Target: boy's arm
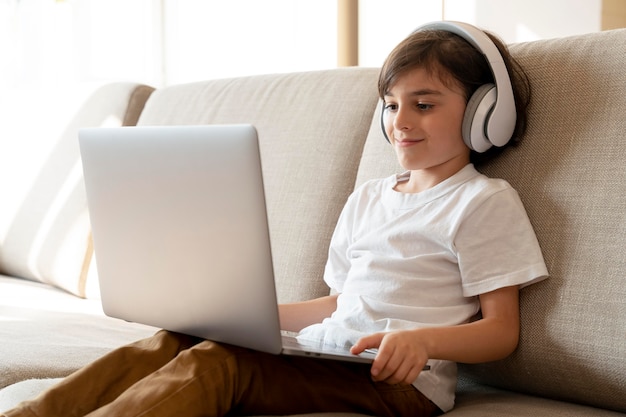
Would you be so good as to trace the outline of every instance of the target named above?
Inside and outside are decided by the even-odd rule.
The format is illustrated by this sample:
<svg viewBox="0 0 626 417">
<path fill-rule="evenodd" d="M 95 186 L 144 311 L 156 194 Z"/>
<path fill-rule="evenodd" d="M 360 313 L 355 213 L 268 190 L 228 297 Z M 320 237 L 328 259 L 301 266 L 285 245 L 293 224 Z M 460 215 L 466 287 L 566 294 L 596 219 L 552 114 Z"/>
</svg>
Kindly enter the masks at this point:
<svg viewBox="0 0 626 417">
<path fill-rule="evenodd" d="M 379 348 L 378 355 L 372 366 L 372 375 L 375 380 L 393 383 L 412 383 L 418 375 L 428 359 L 440 359 L 468 363 L 477 363 L 503 359 L 514 351 L 517 346 L 519 338 L 519 295 L 517 286 L 502 288 L 479 296 L 483 318 L 474 322 L 455 326 L 427 328 L 386 333 L 377 333 L 360 339 L 352 348 L 352 353 L 357 354 L 368 348 Z"/>
<path fill-rule="evenodd" d="M 281 329 L 284 330 L 297 332 L 309 325 L 321 322 L 324 318 L 329 317 L 336 310 L 337 302 L 336 302 L 338 295 L 337 294 L 306 301 L 279 305 L 279 312 Z"/>
</svg>

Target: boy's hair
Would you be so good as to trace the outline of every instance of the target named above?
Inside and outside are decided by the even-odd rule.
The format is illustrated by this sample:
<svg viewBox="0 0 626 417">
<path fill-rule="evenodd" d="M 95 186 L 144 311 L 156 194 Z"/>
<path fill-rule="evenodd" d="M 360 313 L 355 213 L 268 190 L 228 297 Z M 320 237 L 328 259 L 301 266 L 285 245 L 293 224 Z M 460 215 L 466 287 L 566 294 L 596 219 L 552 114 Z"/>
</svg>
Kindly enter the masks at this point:
<svg viewBox="0 0 626 417">
<path fill-rule="evenodd" d="M 386 59 L 381 69 L 378 82 L 378 91 L 382 100 L 401 75 L 410 70 L 422 68 L 436 76 L 447 86 L 461 86 L 467 101 L 480 86 L 495 82 L 489 65 L 483 54 L 467 41 L 454 33 L 443 30 L 427 30 L 415 31 L 397 46 Z M 494 146 L 484 153 L 471 151 L 470 160 L 477 165 L 490 159 L 501 152 L 506 146 L 519 142 L 526 128 L 526 110 L 530 101 L 530 84 L 527 76 L 519 64 L 510 54 L 505 44 L 495 35 L 485 32 L 497 47 L 504 61 L 512 84 L 517 116 L 516 124 L 512 139 L 503 147 Z"/>
</svg>

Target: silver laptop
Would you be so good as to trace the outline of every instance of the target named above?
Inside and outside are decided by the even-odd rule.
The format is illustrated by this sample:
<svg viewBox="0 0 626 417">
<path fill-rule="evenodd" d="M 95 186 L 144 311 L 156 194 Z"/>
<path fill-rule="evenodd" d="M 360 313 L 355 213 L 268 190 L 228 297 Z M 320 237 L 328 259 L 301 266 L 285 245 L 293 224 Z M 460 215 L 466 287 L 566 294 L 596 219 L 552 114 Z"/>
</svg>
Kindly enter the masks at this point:
<svg viewBox="0 0 626 417">
<path fill-rule="evenodd" d="M 191 126 L 92 128 L 79 130 L 79 140 L 104 312 L 109 316 L 275 354 L 283 353 L 370 363 L 375 356 L 375 351 L 353 356 L 349 351 L 312 342 L 306 346 L 284 338 L 280 330 L 257 134 L 252 125 L 207 125 Z"/>
</svg>

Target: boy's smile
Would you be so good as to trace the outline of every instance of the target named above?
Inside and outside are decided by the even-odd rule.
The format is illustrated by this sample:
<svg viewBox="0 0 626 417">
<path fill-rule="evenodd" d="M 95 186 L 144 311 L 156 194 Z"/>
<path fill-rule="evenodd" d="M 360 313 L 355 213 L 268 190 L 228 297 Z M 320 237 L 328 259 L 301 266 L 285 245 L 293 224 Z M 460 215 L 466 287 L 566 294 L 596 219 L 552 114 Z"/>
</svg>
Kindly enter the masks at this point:
<svg viewBox="0 0 626 417">
<path fill-rule="evenodd" d="M 398 184 L 398 190 L 408 192 L 417 192 L 433 186 L 449 177 L 469 163 L 469 149 L 462 140 L 461 127 L 466 105 L 466 99 L 461 88 L 454 83 L 445 84 L 436 76 L 422 68 L 417 68 L 400 75 L 385 96 L 385 128 L 401 165 L 406 169 L 411 171 L 411 178 L 408 184 Z"/>
</svg>

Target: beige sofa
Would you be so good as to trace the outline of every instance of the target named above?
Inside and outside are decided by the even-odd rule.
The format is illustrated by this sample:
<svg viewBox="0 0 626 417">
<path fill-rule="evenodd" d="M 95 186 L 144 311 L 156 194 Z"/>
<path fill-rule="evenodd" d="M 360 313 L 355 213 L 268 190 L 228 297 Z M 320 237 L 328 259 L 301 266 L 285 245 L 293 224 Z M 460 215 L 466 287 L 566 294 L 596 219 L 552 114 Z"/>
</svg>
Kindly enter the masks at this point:
<svg viewBox="0 0 626 417">
<path fill-rule="evenodd" d="M 461 365 L 456 409 L 448 413 L 452 416 L 609 416 L 626 414 L 626 133 L 626 29 L 574 37 L 513 45 L 511 49 L 529 75 L 533 90 L 528 129 L 522 143 L 482 169 L 490 175 L 505 178 L 518 190 L 537 233 L 552 278 L 521 291 L 522 327 L 519 349 L 505 361 L 481 365 Z M 144 125 L 227 123 L 247 122 L 256 125 L 260 138 L 279 299 L 283 302 L 312 298 L 329 293 L 321 278 L 328 242 L 341 207 L 354 186 L 370 178 L 386 176 L 399 170 L 393 152 L 380 133 L 376 87 L 377 69 L 352 68 L 317 72 L 259 76 L 202 82 L 157 89 L 147 101 L 137 124 Z M 84 300 L 59 289 L 57 281 L 38 277 L 58 287 L 21 279 L 20 270 L 4 269 L 9 257 L 17 255 L 0 245 L 0 267 L 5 275 L 0 280 L 0 384 L 6 405 L 28 396 L 50 383 L 42 378 L 60 377 L 118 344 L 150 333 L 153 329 L 102 317 L 95 298 Z M 69 262 L 86 269 L 84 253 L 90 253 L 86 243 Z M 88 242 L 88 231 L 82 231 L 83 242 Z"/>
</svg>

